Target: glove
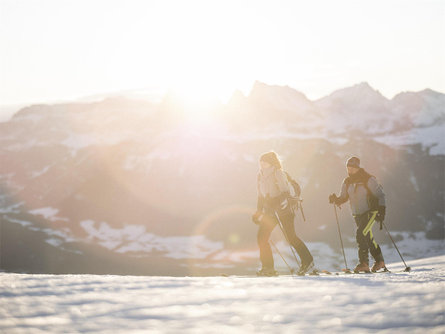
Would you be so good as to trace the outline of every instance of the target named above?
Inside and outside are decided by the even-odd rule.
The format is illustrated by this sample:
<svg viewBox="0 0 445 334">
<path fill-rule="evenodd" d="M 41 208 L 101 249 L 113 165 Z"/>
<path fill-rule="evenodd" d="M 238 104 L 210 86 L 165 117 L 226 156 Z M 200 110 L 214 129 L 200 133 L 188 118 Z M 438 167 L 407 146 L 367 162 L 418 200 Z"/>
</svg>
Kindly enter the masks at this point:
<svg viewBox="0 0 445 334">
<path fill-rule="evenodd" d="M 289 203 L 288 199 L 286 197 L 285 199 L 281 201 L 280 206 L 281 209 L 283 210 L 287 208 Z"/>
<path fill-rule="evenodd" d="M 255 212 L 252 216 L 252 218 L 251 216 L 253 222 L 258 225 L 259 223 L 260 225 L 261 220 L 263 217 L 263 216 L 262 212 L 259 211 Z"/>
<path fill-rule="evenodd" d="M 385 217 L 386 211 L 386 207 L 384 206 L 379 206 L 377 215 L 376 216 L 376 221 L 380 222 L 380 230 L 382 230 L 383 226 L 383 222 Z"/>
<path fill-rule="evenodd" d="M 336 204 L 336 202 L 338 198 L 336 194 L 334 193 L 332 193 L 329 197 L 329 203 L 332 204 Z"/>
</svg>

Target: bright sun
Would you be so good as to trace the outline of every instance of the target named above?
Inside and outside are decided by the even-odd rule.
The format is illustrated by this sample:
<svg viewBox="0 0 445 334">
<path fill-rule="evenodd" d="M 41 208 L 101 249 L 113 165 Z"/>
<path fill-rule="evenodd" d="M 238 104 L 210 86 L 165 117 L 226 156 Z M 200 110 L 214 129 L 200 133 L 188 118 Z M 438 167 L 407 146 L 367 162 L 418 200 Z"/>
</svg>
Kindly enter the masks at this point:
<svg viewBox="0 0 445 334">
<path fill-rule="evenodd" d="M 205 105 L 214 102 L 226 102 L 227 98 L 230 88 L 226 86 L 212 82 L 193 80 L 189 80 L 186 82 L 176 82 L 171 85 L 169 90 L 186 102 L 191 104 L 198 105 Z M 232 93 L 235 88 L 234 86 L 232 89 Z"/>
<path fill-rule="evenodd" d="M 226 103 L 237 89 L 246 94 L 256 79 L 257 67 L 261 65 L 258 55 L 268 56 L 269 50 L 260 50 L 246 47 L 246 41 L 256 41 L 257 35 L 264 35 L 245 26 L 244 16 L 240 14 L 238 18 L 233 20 L 228 24 L 225 18 L 231 15 L 231 8 L 222 5 L 217 8 L 203 0 L 199 5 L 209 11 L 211 15 L 203 16 L 200 11 L 190 11 L 190 5 L 185 2 L 173 11 L 169 10 L 167 16 L 172 24 L 157 21 L 156 25 L 163 28 L 158 30 L 155 40 L 148 43 L 139 43 L 138 47 L 142 50 L 138 54 L 147 55 L 141 59 L 150 58 L 151 62 L 136 62 L 129 66 L 138 66 L 146 76 L 156 80 L 168 91 L 173 92 L 178 96 L 192 104 L 207 104 L 212 101 Z M 136 71 L 134 81 L 141 80 L 141 71 Z M 158 46 L 162 52 L 153 52 L 153 45 Z M 156 63 L 156 70 L 153 71 L 152 63 Z"/>
<path fill-rule="evenodd" d="M 201 117 L 206 114 L 216 105 L 221 103 L 226 104 L 236 90 L 240 90 L 246 93 L 251 86 L 251 83 L 244 83 L 242 79 L 234 77 L 228 78 L 222 73 L 218 73 L 218 71 L 213 71 L 213 73 L 206 73 L 206 66 L 202 67 L 197 64 L 192 65 L 193 70 L 175 78 L 172 83 L 169 83 L 167 90 L 172 93 L 186 108 L 188 113 L 197 117 Z"/>
</svg>

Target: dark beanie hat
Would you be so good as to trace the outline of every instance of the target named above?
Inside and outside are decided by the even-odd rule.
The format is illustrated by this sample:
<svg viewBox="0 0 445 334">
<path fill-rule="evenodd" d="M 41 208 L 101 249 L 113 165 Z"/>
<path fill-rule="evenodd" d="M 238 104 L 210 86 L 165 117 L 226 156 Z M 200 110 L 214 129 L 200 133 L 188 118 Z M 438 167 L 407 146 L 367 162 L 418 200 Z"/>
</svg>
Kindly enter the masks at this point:
<svg viewBox="0 0 445 334">
<path fill-rule="evenodd" d="M 354 156 L 352 157 L 347 160 L 346 166 L 351 167 L 360 168 L 360 159 L 357 157 Z"/>
</svg>

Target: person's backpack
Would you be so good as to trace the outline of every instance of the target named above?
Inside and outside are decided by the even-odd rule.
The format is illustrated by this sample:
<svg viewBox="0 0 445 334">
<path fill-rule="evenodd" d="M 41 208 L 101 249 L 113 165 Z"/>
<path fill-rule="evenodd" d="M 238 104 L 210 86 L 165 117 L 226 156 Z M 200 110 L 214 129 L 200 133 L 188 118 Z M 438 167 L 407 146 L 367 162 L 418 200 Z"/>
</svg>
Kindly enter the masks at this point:
<svg viewBox="0 0 445 334">
<path fill-rule="evenodd" d="M 287 179 L 289 183 L 292 187 L 294 191 L 294 197 L 295 197 L 299 198 L 301 194 L 301 188 L 299 184 L 291 177 L 289 173 L 285 172 Z"/>
<path fill-rule="evenodd" d="M 296 210 L 300 209 L 300 210 L 304 223 L 306 220 L 303 209 L 302 203 L 302 199 L 300 199 L 301 192 L 301 188 L 299 184 L 291 177 L 289 173 L 285 172 L 286 175 L 289 183 L 292 187 L 294 191 L 294 196 L 289 197 L 288 200 L 295 214 Z"/>
</svg>

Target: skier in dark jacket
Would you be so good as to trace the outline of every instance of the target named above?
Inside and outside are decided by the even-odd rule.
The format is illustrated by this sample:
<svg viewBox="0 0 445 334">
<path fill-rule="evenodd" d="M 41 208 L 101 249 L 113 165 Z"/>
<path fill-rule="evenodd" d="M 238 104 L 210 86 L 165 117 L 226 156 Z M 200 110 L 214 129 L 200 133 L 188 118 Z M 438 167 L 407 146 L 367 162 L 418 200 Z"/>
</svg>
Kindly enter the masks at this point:
<svg viewBox="0 0 445 334">
<path fill-rule="evenodd" d="M 352 157 L 347 160 L 347 164 L 348 177 L 343 180 L 340 196 L 338 198 L 335 193 L 329 196 L 329 202 L 339 206 L 349 200 L 353 216 L 357 226 L 356 239 L 358 246 L 358 251 L 359 263 L 354 270 L 354 272 L 370 272 L 368 253 L 369 251 L 373 257 L 375 262 L 371 270 L 375 272 L 381 269 L 386 269 L 383 256 L 380 247 L 376 242 L 373 236 L 372 228 L 375 221 L 383 222 L 386 210 L 385 197 L 382 187 L 378 183 L 375 177 L 366 172 L 363 168 L 360 168 L 360 160 L 356 157 Z"/>
<path fill-rule="evenodd" d="M 295 214 L 291 202 L 290 191 L 290 187 L 286 173 L 282 169 L 281 163 L 275 152 L 270 152 L 263 154 L 260 158 L 260 169 L 257 180 L 258 192 L 257 212 L 251 218 L 259 227 L 257 238 L 260 251 L 260 258 L 262 265 L 262 269 L 256 273 L 261 276 L 273 276 L 277 274 L 274 268 L 274 262 L 271 248 L 269 242 L 269 238 L 276 225 L 281 223 L 285 237 L 301 258 L 301 265 L 298 274 L 302 275 L 310 270 L 314 265 L 312 256 L 308 249 L 302 240 L 295 235 L 294 220 Z"/>
</svg>

